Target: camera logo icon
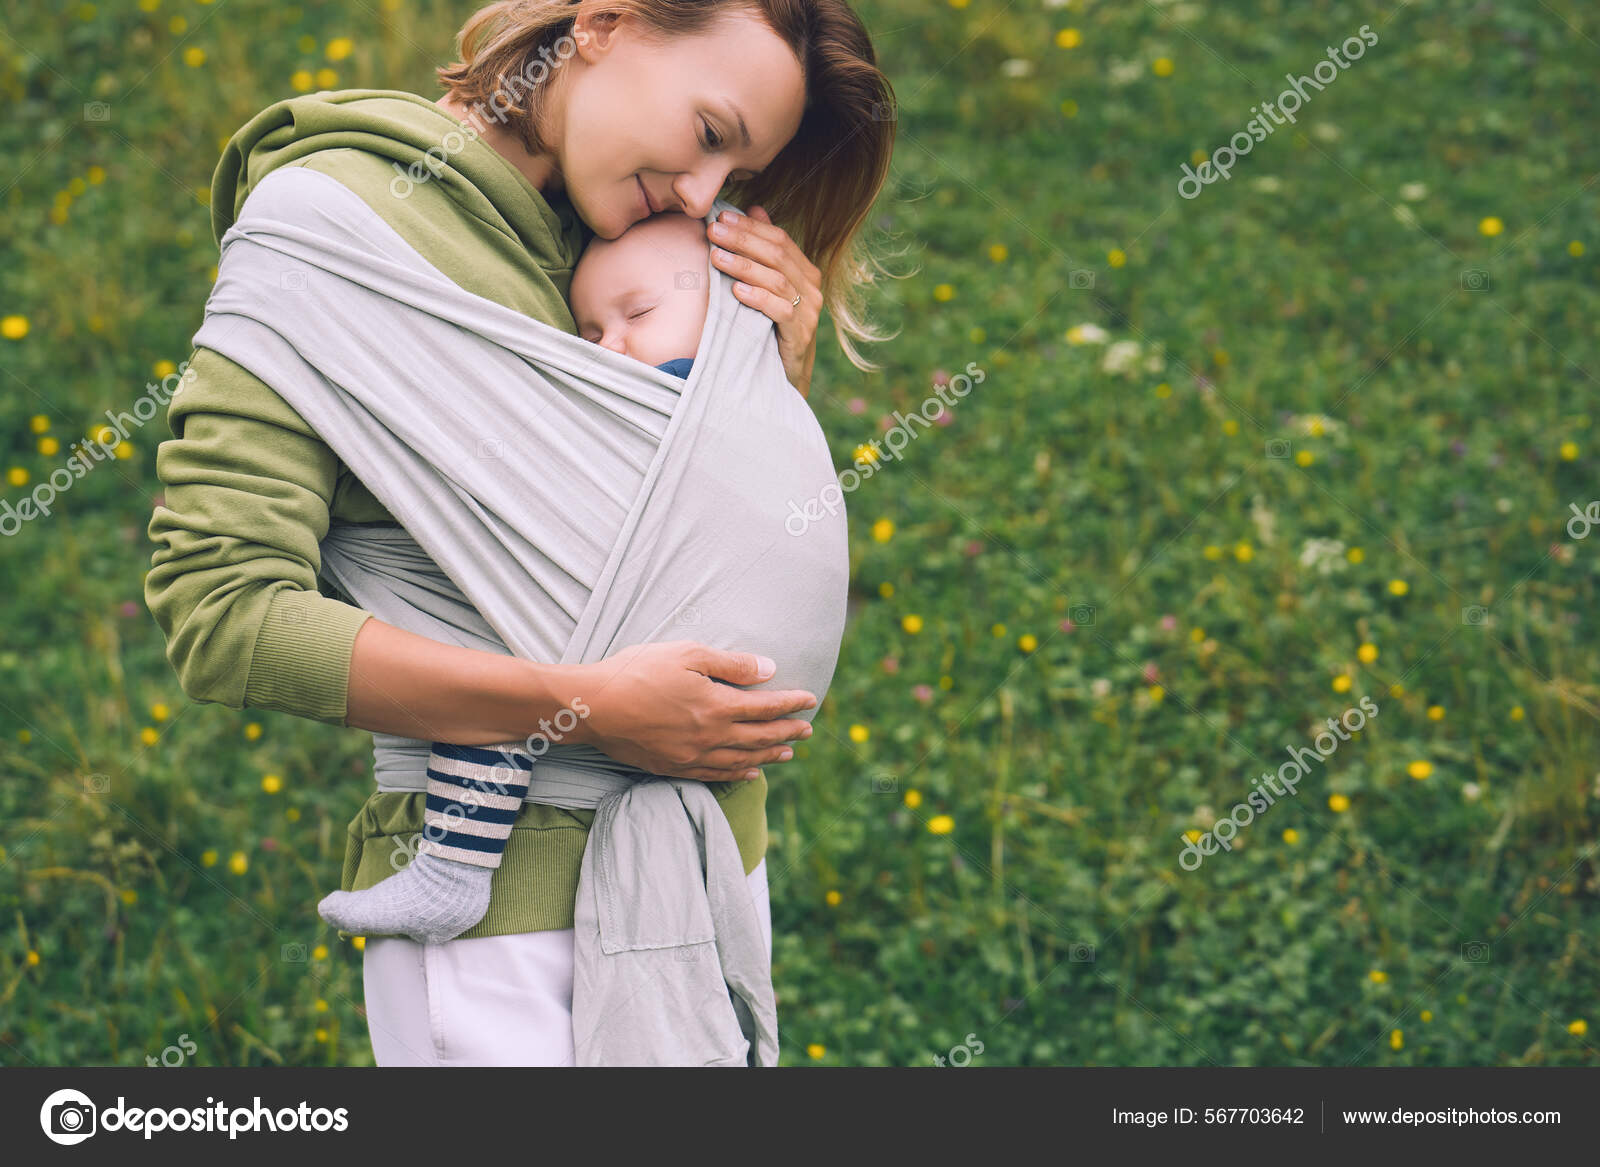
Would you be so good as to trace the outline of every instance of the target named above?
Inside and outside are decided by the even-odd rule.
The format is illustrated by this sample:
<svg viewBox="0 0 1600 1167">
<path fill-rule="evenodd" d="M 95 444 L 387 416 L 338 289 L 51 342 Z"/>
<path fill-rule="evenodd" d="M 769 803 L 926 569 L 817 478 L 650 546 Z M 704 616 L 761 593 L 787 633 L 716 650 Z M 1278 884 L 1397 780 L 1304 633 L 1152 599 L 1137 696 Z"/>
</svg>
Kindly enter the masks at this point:
<svg viewBox="0 0 1600 1167">
<path fill-rule="evenodd" d="M 1074 290 L 1089 290 L 1094 288 L 1096 274 L 1094 270 L 1086 269 L 1077 269 L 1069 271 L 1069 287 Z"/>
<path fill-rule="evenodd" d="M 86 122 L 108 122 L 111 118 L 111 106 L 105 102 L 96 101 L 85 103 L 83 116 Z"/>
<path fill-rule="evenodd" d="M 1093 604 L 1078 604 L 1072 606 L 1069 611 L 1069 617 L 1074 625 L 1081 626 L 1095 626 L 1097 609 Z"/>
<path fill-rule="evenodd" d="M 281 273 L 279 282 L 282 290 L 296 293 L 305 291 L 307 287 L 307 273 L 302 270 L 290 270 Z"/>
<path fill-rule="evenodd" d="M 1269 439 L 1265 444 L 1266 457 L 1270 459 L 1286 459 L 1290 457 L 1291 451 L 1291 443 L 1285 439 Z"/>
<path fill-rule="evenodd" d="M 74 1089 L 61 1089 L 48 1096 L 41 1107 L 40 1120 L 45 1135 L 59 1145 L 76 1145 L 95 1134 L 97 1126 L 97 1107 L 86 1095 Z"/>
<path fill-rule="evenodd" d="M 1461 289 L 1469 291 L 1486 291 L 1491 289 L 1491 278 L 1489 272 L 1479 269 L 1467 269 L 1460 273 Z"/>
<path fill-rule="evenodd" d="M 675 290 L 699 290 L 701 273 L 694 270 L 681 270 L 674 273 L 674 284 Z"/>
</svg>

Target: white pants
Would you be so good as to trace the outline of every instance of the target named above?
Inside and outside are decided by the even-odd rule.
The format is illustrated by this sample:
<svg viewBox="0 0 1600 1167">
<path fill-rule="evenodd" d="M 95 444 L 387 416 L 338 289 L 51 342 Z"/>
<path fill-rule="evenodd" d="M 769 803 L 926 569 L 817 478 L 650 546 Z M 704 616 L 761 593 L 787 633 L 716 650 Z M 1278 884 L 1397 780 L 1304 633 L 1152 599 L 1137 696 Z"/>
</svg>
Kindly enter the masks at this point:
<svg viewBox="0 0 1600 1167">
<path fill-rule="evenodd" d="M 456 940 L 430 945 L 403 938 L 372 939 L 364 949 L 365 1010 L 376 1063 L 380 1066 L 571 1066 L 575 1064 L 571 1016 L 574 930 L 565 929 Z M 759 914 L 770 960 L 772 940 L 769 891 L 764 858 L 746 878 Z"/>
</svg>

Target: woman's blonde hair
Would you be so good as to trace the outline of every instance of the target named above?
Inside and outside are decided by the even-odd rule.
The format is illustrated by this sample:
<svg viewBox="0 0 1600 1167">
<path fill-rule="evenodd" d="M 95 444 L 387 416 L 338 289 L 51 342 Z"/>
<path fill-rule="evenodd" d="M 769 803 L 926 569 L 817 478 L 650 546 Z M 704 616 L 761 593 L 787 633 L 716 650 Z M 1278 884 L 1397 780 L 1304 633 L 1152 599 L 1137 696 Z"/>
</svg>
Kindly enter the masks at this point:
<svg viewBox="0 0 1600 1167">
<path fill-rule="evenodd" d="M 496 110 L 533 153 L 546 150 L 537 125 L 539 112 L 529 95 L 551 71 L 580 11 L 628 13 L 661 39 L 703 32 L 724 16 L 745 11 L 759 16 L 793 51 L 802 68 L 807 94 L 802 121 L 794 137 L 759 176 L 730 182 L 723 197 L 741 206 L 759 205 L 789 233 L 822 275 L 823 299 L 846 357 L 860 370 L 879 368 L 861 357 L 851 340 L 881 341 L 893 338 L 873 330 L 862 317 L 862 287 L 885 269 L 859 246 L 859 231 L 888 176 L 897 121 L 894 91 L 879 68 L 866 28 L 845 0 L 595 0 L 504 0 L 476 11 L 457 35 L 460 60 L 437 71 L 448 94 L 469 107 L 482 103 Z"/>
</svg>

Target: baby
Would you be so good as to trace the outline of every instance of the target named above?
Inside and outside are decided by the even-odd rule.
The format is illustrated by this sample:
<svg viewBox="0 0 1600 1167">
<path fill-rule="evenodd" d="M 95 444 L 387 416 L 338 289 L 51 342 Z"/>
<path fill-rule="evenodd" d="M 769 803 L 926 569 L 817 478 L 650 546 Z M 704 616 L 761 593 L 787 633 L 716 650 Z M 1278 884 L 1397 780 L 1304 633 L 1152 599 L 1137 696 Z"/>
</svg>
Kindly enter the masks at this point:
<svg viewBox="0 0 1600 1167">
<path fill-rule="evenodd" d="M 429 826 L 414 858 L 403 870 L 369 888 L 354 892 L 335 891 L 317 905 L 322 919 L 354 935 L 406 935 L 423 942 L 444 942 L 477 924 L 488 908 L 491 878 L 499 863 L 528 784 L 529 760 L 490 749 L 437 742 L 432 751 L 452 768 L 447 780 L 461 787 L 459 800 L 428 795 L 429 824 L 442 813 L 445 822 L 470 821 L 469 832 Z M 574 271 L 568 298 L 580 337 L 685 379 L 689 373 L 707 315 L 709 246 L 704 220 L 669 212 L 642 220 L 614 240 L 595 239 L 586 247 Z"/>
</svg>

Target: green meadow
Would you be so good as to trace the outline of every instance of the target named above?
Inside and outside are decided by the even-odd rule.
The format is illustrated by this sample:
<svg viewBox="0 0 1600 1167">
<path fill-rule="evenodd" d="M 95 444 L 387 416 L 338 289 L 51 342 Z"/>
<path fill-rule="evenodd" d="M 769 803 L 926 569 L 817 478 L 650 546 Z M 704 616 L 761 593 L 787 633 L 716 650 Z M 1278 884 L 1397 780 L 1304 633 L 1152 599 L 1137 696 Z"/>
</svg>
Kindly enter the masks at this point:
<svg viewBox="0 0 1600 1167">
<path fill-rule="evenodd" d="M 867 225 L 886 268 L 869 308 L 894 339 L 867 349 L 879 371 L 853 369 L 823 320 L 812 403 L 848 480 L 853 616 L 815 737 L 768 773 L 775 982 L 786 1065 L 1600 1065 L 1600 537 L 1600 396 L 1600 13 L 1587 3 L 1015 0 L 862 0 L 899 104 L 895 169 Z M 179 687 L 142 594 L 163 412 L 27 523 L 7 517 L 84 441 L 188 357 L 217 259 L 205 198 L 222 141 L 266 104 L 313 89 L 396 88 L 427 94 L 472 3 L 105 0 L 12 6 L 0 35 L 0 572 L 6 611 L 0 686 L 0 1064 L 371 1065 L 357 948 L 317 919 L 314 903 L 338 882 L 345 827 L 370 788 L 371 736 L 278 714 L 192 702 Z M 1247 125 L 1350 38 L 1332 77 L 1257 141 Z"/>
</svg>

